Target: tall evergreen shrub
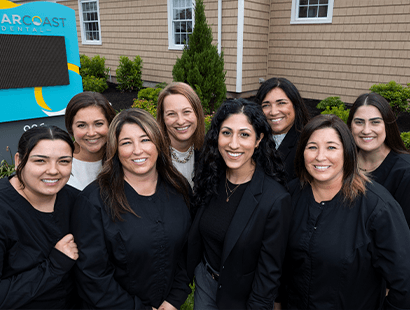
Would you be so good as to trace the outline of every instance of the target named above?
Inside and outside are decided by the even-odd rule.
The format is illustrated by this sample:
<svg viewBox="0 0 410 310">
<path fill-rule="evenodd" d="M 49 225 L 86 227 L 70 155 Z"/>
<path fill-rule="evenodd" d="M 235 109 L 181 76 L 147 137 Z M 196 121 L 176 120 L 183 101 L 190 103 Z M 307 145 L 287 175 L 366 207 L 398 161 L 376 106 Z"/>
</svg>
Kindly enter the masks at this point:
<svg viewBox="0 0 410 310">
<path fill-rule="evenodd" d="M 184 82 L 190 85 L 196 92 L 201 100 L 205 112 L 208 113 L 215 111 L 226 98 L 226 92 L 224 64 L 223 51 L 219 56 L 217 46 L 212 45 L 213 38 L 211 29 L 206 20 L 205 11 L 203 0 L 196 0 L 195 9 L 195 22 L 193 32 L 189 37 L 189 42 L 186 42 L 181 58 L 178 58 L 172 72 L 174 81 Z"/>
</svg>

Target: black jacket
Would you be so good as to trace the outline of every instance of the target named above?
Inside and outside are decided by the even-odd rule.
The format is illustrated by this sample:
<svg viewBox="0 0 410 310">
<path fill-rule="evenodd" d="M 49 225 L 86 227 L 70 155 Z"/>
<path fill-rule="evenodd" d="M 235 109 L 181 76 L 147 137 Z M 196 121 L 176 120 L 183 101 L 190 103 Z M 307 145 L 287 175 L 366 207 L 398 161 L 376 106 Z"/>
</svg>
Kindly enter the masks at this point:
<svg viewBox="0 0 410 310">
<path fill-rule="evenodd" d="M 314 199 L 311 187 L 307 185 L 301 190 L 299 181 L 295 180 L 290 185 L 294 210 L 283 277 L 285 282 L 288 309 L 379 309 L 383 306 L 383 309 L 410 309 L 410 232 L 406 224 L 402 210 L 387 190 L 377 183 L 367 185 L 366 195 L 360 195 L 351 206 L 343 202 L 343 198 L 340 192 L 330 201 L 317 203 Z M 385 281 L 390 285 L 390 291 L 383 304 L 385 294 Z"/>
<path fill-rule="evenodd" d="M 257 167 L 252 179 L 245 191 L 227 232 L 222 255 L 220 275 L 216 300 L 219 309 L 272 309 L 273 301 L 279 285 L 279 279 L 287 241 L 288 229 L 291 218 L 291 205 L 290 196 L 286 189 L 264 173 L 262 167 Z M 199 223 L 205 207 L 201 207 L 198 211 L 189 234 L 188 245 L 188 275 L 193 278 L 195 268 L 203 256 L 203 247 L 202 240 L 199 230 Z"/>
<path fill-rule="evenodd" d="M 100 196 L 100 188 L 96 182 L 92 183 L 79 195 L 73 214 L 73 233 L 79 249 L 79 257 L 75 269 L 77 287 L 83 302 L 82 308 L 125 309 L 145 309 L 158 308 L 165 299 L 175 307 L 179 308 L 183 303 L 190 292 L 189 283 L 186 272 L 183 266 L 185 257 L 183 251 L 190 225 L 190 213 L 181 194 L 159 178 L 155 194 L 151 196 L 140 196 L 128 183 L 124 181 L 125 194 L 130 206 L 138 216 L 134 215 L 129 212 L 122 214 L 123 221 L 113 220 Z"/>
<path fill-rule="evenodd" d="M 280 145 L 278 149 L 281 158 L 283 162 L 286 174 L 286 181 L 289 182 L 297 177 L 294 170 L 294 163 L 297 146 L 300 137 L 300 133 L 296 131 L 294 124 L 286 135 L 284 139 Z"/>
<path fill-rule="evenodd" d="M 2 178 L 0 184 L 0 309 L 20 308 L 41 309 L 60 309 L 73 307 L 76 301 L 74 291 L 73 278 L 70 271 L 76 262 L 53 247 L 62 238 L 69 233 L 69 222 L 71 210 L 79 191 L 67 185 L 58 192 L 54 207 L 54 212 L 46 213 L 38 211 L 24 198 L 16 191 L 7 178 Z"/>
</svg>

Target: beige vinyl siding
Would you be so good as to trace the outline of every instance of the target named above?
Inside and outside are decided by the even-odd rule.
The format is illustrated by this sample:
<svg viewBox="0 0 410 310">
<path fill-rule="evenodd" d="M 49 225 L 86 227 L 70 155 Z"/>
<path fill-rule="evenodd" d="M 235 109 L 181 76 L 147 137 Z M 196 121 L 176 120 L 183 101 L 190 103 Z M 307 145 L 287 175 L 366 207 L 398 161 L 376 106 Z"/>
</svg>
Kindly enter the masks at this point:
<svg viewBox="0 0 410 310">
<path fill-rule="evenodd" d="M 268 37 L 269 27 L 269 20 L 270 0 L 246 0 L 245 3 L 244 30 L 243 48 L 242 81 L 242 91 L 247 92 L 256 90 L 260 87 L 259 78 L 266 78 L 267 74 Z"/>
<path fill-rule="evenodd" d="M 399 83 L 405 84 L 410 82 L 410 43 L 409 39 L 410 23 L 410 3 L 406 0 L 383 1 L 379 0 L 347 0 L 334 2 L 333 20 L 332 24 L 290 25 L 290 21 L 292 0 L 274 0 L 271 7 L 268 65 L 268 77 L 281 76 L 288 78 L 296 85 L 304 98 L 324 99 L 329 96 L 340 96 L 343 101 L 352 103 L 360 94 L 367 92 L 371 85 L 378 83 L 384 83 L 394 80 Z"/>
</svg>

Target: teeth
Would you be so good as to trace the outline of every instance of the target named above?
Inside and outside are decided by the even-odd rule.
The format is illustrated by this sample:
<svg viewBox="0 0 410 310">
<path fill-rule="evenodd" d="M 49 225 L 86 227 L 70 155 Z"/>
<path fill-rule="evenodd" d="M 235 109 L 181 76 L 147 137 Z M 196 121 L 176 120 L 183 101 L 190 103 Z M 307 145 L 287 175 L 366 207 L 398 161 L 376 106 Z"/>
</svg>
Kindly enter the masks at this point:
<svg viewBox="0 0 410 310">
<path fill-rule="evenodd" d="M 140 159 L 132 160 L 136 163 L 141 163 L 146 161 L 148 159 L 145 158 L 144 159 Z"/>
<path fill-rule="evenodd" d="M 47 183 L 55 183 L 59 180 L 58 179 L 54 180 L 49 180 L 43 179 L 42 182 Z"/>
<path fill-rule="evenodd" d="M 241 153 L 234 153 L 228 152 L 229 155 L 233 157 L 237 157 L 243 154 Z"/>
<path fill-rule="evenodd" d="M 188 126 L 180 128 L 177 128 L 178 131 L 183 131 L 188 129 L 190 127 Z"/>
<path fill-rule="evenodd" d="M 314 166 L 316 169 L 321 170 L 325 170 L 331 166 Z"/>
<path fill-rule="evenodd" d="M 95 143 L 99 140 L 97 139 L 91 139 L 93 140 L 90 139 L 86 140 L 90 143 Z"/>
<path fill-rule="evenodd" d="M 370 141 L 374 139 L 371 137 L 369 138 L 361 138 L 366 141 Z"/>
<path fill-rule="evenodd" d="M 271 121 L 275 123 L 279 122 L 284 118 L 281 118 L 277 119 L 271 119 Z"/>
</svg>

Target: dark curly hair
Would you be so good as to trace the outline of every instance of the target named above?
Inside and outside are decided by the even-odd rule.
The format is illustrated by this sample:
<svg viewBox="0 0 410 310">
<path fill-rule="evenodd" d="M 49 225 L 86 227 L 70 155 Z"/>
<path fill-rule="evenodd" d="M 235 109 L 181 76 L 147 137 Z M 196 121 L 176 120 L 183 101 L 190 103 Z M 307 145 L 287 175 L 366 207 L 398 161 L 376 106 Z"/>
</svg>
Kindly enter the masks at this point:
<svg viewBox="0 0 410 310">
<path fill-rule="evenodd" d="M 194 203 L 193 207 L 196 209 L 202 205 L 209 197 L 218 193 L 218 186 L 220 178 L 223 177 L 227 167 L 218 149 L 218 139 L 221 126 L 224 121 L 233 114 L 244 114 L 255 131 L 257 140 L 263 134 L 258 148 L 256 148 L 252 157 L 255 164 L 263 167 L 265 173 L 283 185 L 285 185 L 285 174 L 282 162 L 275 147 L 275 143 L 272 136 L 272 132 L 260 105 L 245 99 L 226 100 L 218 110 L 212 120 L 210 128 L 205 137 L 204 146 L 199 157 L 199 161 L 195 169 L 194 184 Z"/>
</svg>

